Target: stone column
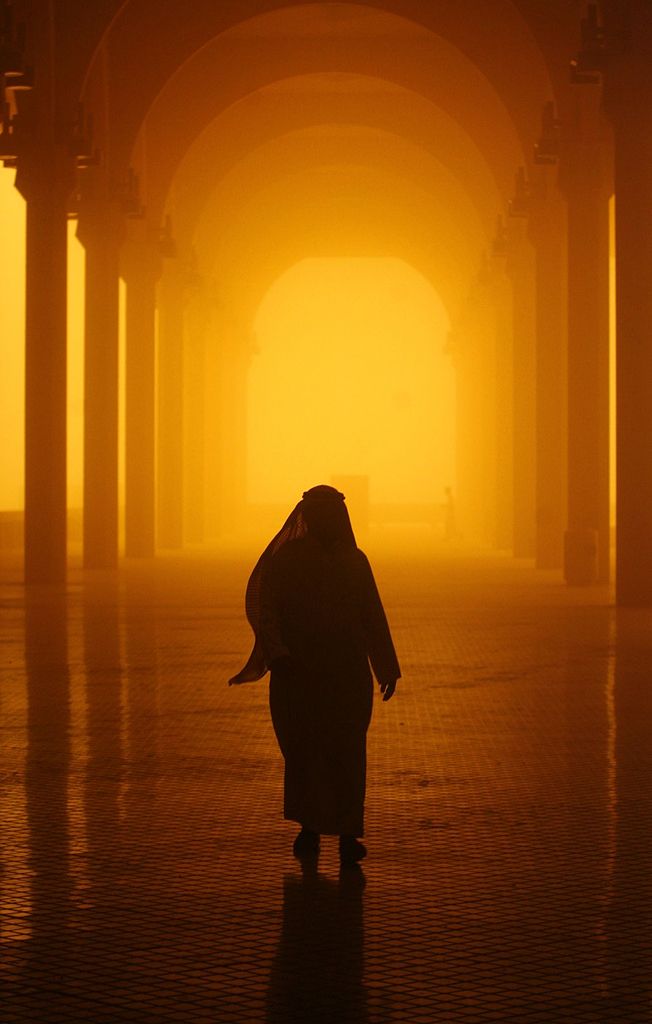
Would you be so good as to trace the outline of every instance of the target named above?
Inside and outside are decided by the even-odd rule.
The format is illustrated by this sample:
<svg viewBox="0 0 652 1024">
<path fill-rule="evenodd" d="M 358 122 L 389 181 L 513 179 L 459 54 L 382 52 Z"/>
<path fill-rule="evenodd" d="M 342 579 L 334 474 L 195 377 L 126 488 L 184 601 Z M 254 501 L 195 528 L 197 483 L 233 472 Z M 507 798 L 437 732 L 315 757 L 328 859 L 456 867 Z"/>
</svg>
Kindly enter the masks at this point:
<svg viewBox="0 0 652 1024">
<path fill-rule="evenodd" d="M 219 405 L 219 453 L 217 461 L 217 475 L 219 483 L 219 532 L 228 534 L 241 529 L 246 511 L 247 489 L 246 479 L 247 465 L 247 429 L 248 375 L 253 353 L 253 338 L 246 321 L 239 311 L 227 310 L 220 315 L 219 326 L 216 397 Z"/>
<path fill-rule="evenodd" d="M 195 283 L 186 308 L 186 337 L 184 373 L 185 394 L 184 399 L 184 532 L 186 540 L 191 543 L 201 543 L 205 536 L 205 429 L 205 398 L 207 359 L 206 348 L 211 316 L 210 304 L 206 283 L 198 279 Z"/>
<path fill-rule="evenodd" d="M 179 550 L 183 544 L 183 509 L 184 473 L 183 460 L 184 440 L 183 406 L 184 384 L 184 308 L 186 297 L 185 273 L 178 260 L 167 261 L 158 289 L 159 328 L 158 341 L 158 393 L 157 484 L 157 540 L 160 547 Z"/>
<path fill-rule="evenodd" d="M 125 434 L 125 553 L 127 557 L 150 558 L 155 554 L 155 372 L 156 285 L 161 271 L 161 257 L 145 221 L 141 219 L 130 222 L 128 238 L 122 254 L 122 270 L 126 285 Z"/>
<path fill-rule="evenodd" d="M 66 150 L 54 144 L 35 147 L 21 157 L 16 184 L 26 200 L 25 417 L 25 579 L 27 583 L 55 583 L 64 581 L 66 573 L 66 497 L 67 299 L 67 217 L 69 197 L 73 183 L 74 165 Z"/>
<path fill-rule="evenodd" d="M 623 40 L 622 49 L 611 58 L 606 81 L 606 98 L 614 129 L 616 248 L 617 412 L 617 537 L 616 585 L 617 601 L 620 605 L 652 606 L 652 213 L 650 171 L 652 164 L 652 11 L 646 2 L 633 0 L 627 6 L 627 24 L 621 26 L 622 6 L 616 5 L 614 37 Z M 614 4 L 607 4 L 607 17 Z"/>
<path fill-rule="evenodd" d="M 496 433 L 496 459 L 494 470 L 496 501 L 496 523 L 495 544 L 498 549 L 511 551 L 513 547 L 513 453 L 514 449 L 513 426 L 513 320 L 511 284 L 505 270 L 505 253 L 493 255 L 491 277 L 495 332 L 495 347 L 496 409 L 495 413 Z"/>
<path fill-rule="evenodd" d="M 564 535 L 567 519 L 567 365 L 566 250 L 566 220 L 564 203 L 556 187 L 556 171 L 545 166 L 536 170 L 529 221 L 529 235 L 535 251 L 536 331 L 535 360 L 536 471 L 535 490 L 536 565 L 539 569 L 561 569 L 563 565 Z"/>
<path fill-rule="evenodd" d="M 497 519 L 497 490 L 498 482 L 496 474 L 497 452 L 497 341 L 495 312 L 493 301 L 492 267 L 488 259 L 483 266 L 476 285 L 477 295 L 476 317 L 478 350 L 477 355 L 479 373 L 477 407 L 476 413 L 478 420 L 478 446 L 481 462 L 481 539 L 483 544 L 494 548 L 496 541 Z"/>
<path fill-rule="evenodd" d="M 535 458 L 536 432 L 535 412 L 536 404 L 535 373 L 535 283 L 534 252 L 526 236 L 525 220 L 510 216 L 507 227 L 508 237 L 507 269 L 512 285 L 513 343 L 513 555 L 519 558 L 533 558 L 535 554 L 535 490 L 536 468 Z"/>
<path fill-rule="evenodd" d="M 84 459 L 83 564 L 88 569 L 109 569 L 117 567 L 118 557 L 118 384 L 119 320 L 119 255 L 123 229 L 123 218 L 116 204 L 110 200 L 99 182 L 92 182 L 89 186 L 96 194 L 85 195 L 81 203 L 78 235 L 86 251 L 85 296 L 84 429 Z"/>
<path fill-rule="evenodd" d="M 204 532 L 206 538 L 213 539 L 219 537 L 223 531 L 221 499 L 223 491 L 222 476 L 223 469 L 222 448 L 223 431 L 222 420 L 222 383 L 223 365 L 222 352 L 223 318 L 218 309 L 214 309 L 211 321 L 211 329 L 206 336 L 204 353 L 206 373 L 204 423 L 205 439 L 205 513 Z"/>
<path fill-rule="evenodd" d="M 491 269 L 487 260 L 474 281 L 463 305 L 463 313 L 449 341 L 455 364 L 457 387 L 457 473 L 456 520 L 462 537 L 468 541 L 493 546 L 496 538 L 496 447 L 497 427 L 496 378 L 497 371 L 496 348 L 496 328 L 492 298 Z"/>
<path fill-rule="evenodd" d="M 71 122 L 62 90 L 58 87 L 55 39 L 56 19 L 51 5 L 29 20 L 30 61 L 38 67 L 34 89 L 18 104 L 15 113 L 15 137 L 9 136 L 3 150 L 17 153 L 16 186 L 26 201 L 25 368 L 25 448 L 24 573 L 26 583 L 60 583 L 65 581 L 67 534 L 66 526 L 67 314 L 67 216 L 75 179 L 75 159 L 71 154 L 68 137 L 62 137 L 62 127 Z M 9 10 L 5 19 L 5 45 L 21 50 Z M 5 101 L 13 80 L 1 81 L 0 96 Z"/>
<path fill-rule="evenodd" d="M 568 238 L 568 524 L 565 542 L 565 578 L 569 584 L 586 584 L 609 579 L 609 215 L 608 202 L 611 182 L 609 142 L 599 107 L 599 91 L 591 87 L 577 87 L 574 92 L 576 106 L 572 123 L 564 125 L 561 184 L 567 200 Z"/>
<path fill-rule="evenodd" d="M 473 464 L 472 400 L 468 369 L 471 362 L 469 352 L 470 344 L 469 333 L 463 316 L 454 326 L 448 337 L 448 349 L 451 355 L 455 371 L 455 412 L 456 416 L 455 429 L 456 444 L 455 449 L 455 472 L 456 480 L 455 503 L 455 520 L 456 534 L 464 541 L 468 541 L 475 531 L 475 524 L 472 514 L 475 502 Z"/>
</svg>

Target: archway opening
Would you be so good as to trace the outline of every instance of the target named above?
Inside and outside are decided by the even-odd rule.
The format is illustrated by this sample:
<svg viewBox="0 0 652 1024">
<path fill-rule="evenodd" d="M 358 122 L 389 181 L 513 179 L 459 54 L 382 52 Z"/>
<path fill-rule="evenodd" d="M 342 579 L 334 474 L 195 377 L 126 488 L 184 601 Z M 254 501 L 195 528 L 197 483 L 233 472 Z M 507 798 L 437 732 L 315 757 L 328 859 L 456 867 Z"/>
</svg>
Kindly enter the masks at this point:
<svg viewBox="0 0 652 1024">
<path fill-rule="evenodd" d="M 248 506 L 258 523 L 288 507 L 304 489 L 320 482 L 341 482 L 350 492 L 352 515 L 357 524 L 426 523 L 442 530 L 448 489 L 455 490 L 455 378 L 447 346 L 450 323 L 447 312 L 433 285 L 407 262 L 392 258 L 307 258 L 294 265 L 276 280 L 261 302 L 254 321 L 255 351 L 248 377 L 246 488 Z"/>
<path fill-rule="evenodd" d="M 14 186 L 15 172 L 0 168 L 0 221 L 3 227 L 3 245 L 0 251 L 0 271 L 3 283 L 3 297 L 0 309 L 0 328 L 2 339 L 2 373 L 0 377 L 0 431 L 4 441 L 2 467 L 0 478 L 0 546 L 20 547 L 22 543 L 22 513 L 24 501 L 24 397 L 25 375 L 24 330 L 25 248 L 26 202 Z"/>
</svg>

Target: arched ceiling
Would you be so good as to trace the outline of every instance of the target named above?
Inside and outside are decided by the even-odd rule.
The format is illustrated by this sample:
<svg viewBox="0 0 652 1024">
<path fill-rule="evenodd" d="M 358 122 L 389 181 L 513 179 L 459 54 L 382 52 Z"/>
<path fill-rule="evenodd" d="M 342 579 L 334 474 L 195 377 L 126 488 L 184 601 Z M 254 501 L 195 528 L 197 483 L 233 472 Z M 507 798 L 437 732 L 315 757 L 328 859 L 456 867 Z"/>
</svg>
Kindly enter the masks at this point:
<svg viewBox="0 0 652 1024">
<path fill-rule="evenodd" d="M 239 209 L 250 197 L 263 192 L 271 184 L 316 168 L 366 167 L 386 176 L 388 181 L 401 181 L 401 193 L 405 187 L 413 189 L 413 205 L 417 207 L 420 195 L 426 195 L 454 212 L 457 223 L 479 251 L 488 244 L 494 225 L 493 217 L 483 219 L 462 185 L 441 163 L 417 146 L 396 135 L 358 126 L 321 125 L 275 137 L 252 151 L 230 168 L 226 174 L 210 177 L 211 165 L 203 189 L 198 186 L 176 194 L 176 201 L 171 207 L 176 236 L 187 246 L 196 234 L 202 235 L 206 208 L 221 211 L 222 220 L 237 219 Z M 324 180 L 325 198 L 341 185 L 342 175 L 338 169 L 332 186 L 326 173 Z M 278 199 L 285 206 L 293 202 L 294 192 L 288 189 L 285 199 Z M 386 194 L 387 206 L 393 203 L 393 193 L 389 187 Z"/>
<path fill-rule="evenodd" d="M 390 137 L 400 136 L 415 147 L 415 160 L 438 159 L 464 187 L 490 231 L 503 202 L 490 168 L 483 155 L 457 123 L 423 97 L 380 80 L 352 75 L 327 75 L 281 81 L 249 95 L 227 109 L 198 135 L 186 153 L 154 146 L 160 155 L 153 167 L 145 160 L 150 138 L 162 130 L 148 118 L 141 134 L 141 147 L 137 164 L 146 169 L 146 212 L 154 228 L 161 222 L 171 187 L 173 197 L 170 208 L 185 210 L 182 219 L 175 218 L 175 226 L 181 229 L 186 221 L 194 222 L 208 188 L 249 152 L 279 136 L 321 125 L 342 126 L 345 138 L 351 127 L 376 133 L 379 139 L 389 133 Z"/>
<path fill-rule="evenodd" d="M 469 4 L 426 0 L 361 0 L 354 4 L 283 0 L 194 0 L 193 5 L 149 0 L 129 0 L 118 8 L 92 63 L 89 78 L 103 62 L 108 62 L 110 77 L 110 106 L 121 113 L 123 139 L 129 149 L 147 112 L 165 83 L 211 39 L 225 33 L 248 42 L 263 40 L 262 51 L 282 49 L 292 35 L 307 50 L 312 50 L 315 38 L 327 50 L 336 39 L 361 43 L 373 36 L 373 50 L 380 54 L 408 36 L 413 59 L 419 59 L 417 37 L 425 32 L 442 40 L 492 85 L 527 147 L 542 103 L 551 95 L 553 81 L 563 67 L 563 80 L 567 79 L 568 35 L 577 30 L 581 0 L 521 0 L 493 0 L 488 9 L 469 10 Z M 444 65 L 441 74 L 455 82 L 458 75 L 449 76 Z"/>
<path fill-rule="evenodd" d="M 193 0 L 192 4 L 178 0 L 72 0 L 54 5 L 49 29 L 36 0 L 12 0 L 17 20 L 27 23 L 26 61 L 37 70 L 37 90 L 53 69 L 57 89 L 47 102 L 53 104 L 58 127 L 65 134 L 75 119 L 80 99 L 88 99 L 97 123 L 106 109 L 134 136 L 164 82 L 208 40 L 234 26 L 247 23 L 260 16 L 299 7 L 310 14 L 309 22 L 304 16 L 304 33 L 365 32 L 364 14 L 380 12 L 394 14 L 449 41 L 490 80 L 512 115 L 523 137 L 535 129 L 531 118 L 538 120 L 540 98 L 552 89 L 563 110 L 570 93 L 568 63 L 580 44 L 580 20 L 586 9 L 585 0 L 497 0 L 462 3 L 450 0 L 359 0 L 356 4 L 326 3 L 316 0 Z M 92 79 L 105 80 L 109 91 L 99 102 L 93 102 Z M 31 97 L 20 96 L 19 108 L 32 105 Z M 618 5 L 606 4 L 607 15 Z"/>
<path fill-rule="evenodd" d="M 407 260 L 431 280 L 454 320 L 481 255 L 480 239 L 473 236 L 441 194 L 422 193 L 414 184 L 373 167 L 319 166 L 273 181 L 254 195 L 238 197 L 236 181 L 217 190 L 199 225 L 195 241 L 201 271 L 214 278 L 223 305 L 250 312 L 255 309 L 269 284 L 289 265 L 308 256 L 391 256 Z M 387 203 L 388 190 L 393 202 Z"/>
<path fill-rule="evenodd" d="M 237 25 L 217 35 L 186 57 L 185 62 L 158 81 L 156 95 L 148 94 L 142 79 L 156 65 L 156 36 L 148 43 L 146 60 L 141 59 L 130 80 L 130 72 L 112 56 L 108 64 L 111 111 L 120 113 L 110 118 L 110 136 L 105 141 L 114 171 L 124 167 L 130 161 L 132 148 L 147 111 L 154 105 L 161 108 L 164 135 L 150 156 L 155 160 L 158 148 L 185 151 L 199 132 L 226 108 L 249 93 L 284 78 L 310 74 L 341 72 L 380 77 L 428 98 L 462 126 L 496 168 L 495 172 L 505 192 L 510 188 L 515 167 L 522 163 L 538 131 L 538 112 L 551 91 L 532 64 L 517 89 L 511 88 L 509 103 L 480 69 L 448 40 L 403 18 L 366 5 L 288 6 Z M 524 95 L 531 95 L 535 80 L 537 96 L 532 96 L 527 117 L 515 118 L 514 101 L 521 105 Z M 501 63 L 510 67 L 520 63 L 522 51 L 516 51 Z M 341 15 L 331 23 L 333 6 Z M 492 47 L 497 49 L 495 24 Z"/>
</svg>

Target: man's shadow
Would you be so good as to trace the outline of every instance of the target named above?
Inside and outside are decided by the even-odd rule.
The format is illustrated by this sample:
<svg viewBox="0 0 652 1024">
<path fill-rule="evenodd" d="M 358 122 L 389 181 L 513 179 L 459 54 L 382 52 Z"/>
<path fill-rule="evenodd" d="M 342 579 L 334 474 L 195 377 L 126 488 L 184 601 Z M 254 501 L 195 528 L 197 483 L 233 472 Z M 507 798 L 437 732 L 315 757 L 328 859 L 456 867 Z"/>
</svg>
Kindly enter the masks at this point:
<svg viewBox="0 0 652 1024">
<path fill-rule="evenodd" d="M 363 981 L 363 894 L 366 879 L 360 867 L 342 869 L 338 881 L 320 875 L 316 861 L 302 861 L 300 874 L 286 874 L 283 885 L 283 922 L 279 945 L 271 970 L 266 1017 L 268 1024 L 284 1024 L 293 1021 L 363 1024 L 368 1021 L 367 994 Z"/>
</svg>

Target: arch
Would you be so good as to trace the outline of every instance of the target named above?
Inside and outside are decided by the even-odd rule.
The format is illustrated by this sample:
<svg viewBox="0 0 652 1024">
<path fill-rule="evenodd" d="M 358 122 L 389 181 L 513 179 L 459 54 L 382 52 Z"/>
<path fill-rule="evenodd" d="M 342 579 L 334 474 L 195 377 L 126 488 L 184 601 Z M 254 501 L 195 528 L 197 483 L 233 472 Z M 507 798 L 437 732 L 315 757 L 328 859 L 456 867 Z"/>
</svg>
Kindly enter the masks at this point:
<svg viewBox="0 0 652 1024">
<path fill-rule="evenodd" d="M 421 96 L 377 79 L 348 76 L 307 76 L 281 81 L 249 95 L 228 108 L 201 131 L 187 151 L 181 155 L 170 146 L 156 163 L 156 174 L 147 174 L 147 215 L 154 226 L 161 222 L 170 190 L 174 196 L 174 206 L 185 210 L 174 226 L 181 230 L 186 220 L 194 222 L 204 197 L 202 183 L 214 181 L 251 150 L 280 136 L 326 124 L 333 124 L 398 135 L 420 148 L 428 157 L 437 159 L 464 184 L 489 230 L 493 230 L 496 214 L 502 202 L 496 182 L 484 157 L 461 127 L 443 112 Z"/>
<path fill-rule="evenodd" d="M 547 87 L 529 113 L 527 139 L 520 135 L 505 102 L 481 71 L 449 41 L 401 17 L 365 6 L 365 31 L 374 31 L 374 48 L 370 48 L 365 38 L 335 32 L 322 36 L 306 33 L 297 17 L 301 10 L 296 5 L 251 19 L 217 35 L 196 50 L 162 84 L 146 109 L 139 100 L 147 92 L 139 81 L 138 96 L 110 100 L 112 109 L 120 109 L 121 116 L 114 124 L 109 144 L 112 167 L 118 171 L 128 163 L 140 126 L 150 108 L 154 113 L 150 129 L 148 146 L 155 152 L 170 146 L 170 139 L 183 152 L 200 129 L 240 97 L 282 78 L 299 74 L 335 72 L 360 73 L 382 77 L 428 97 L 464 126 L 493 165 L 505 194 L 511 189 L 514 168 L 523 162 L 537 124 L 541 103 L 550 95 Z M 530 73 L 520 94 L 530 92 Z M 121 65 L 118 77 L 121 83 L 128 76 Z M 154 122 L 161 127 L 162 135 L 154 133 Z M 270 33 L 276 31 L 273 47 L 269 43 Z"/>
<path fill-rule="evenodd" d="M 110 105 L 117 110 L 129 109 L 131 115 L 125 128 L 132 141 L 148 110 L 166 81 L 210 39 L 244 25 L 260 34 L 264 30 L 260 20 L 299 17 L 321 32 L 343 30 L 348 21 L 349 31 L 370 31 L 372 18 L 383 15 L 448 40 L 466 60 L 474 64 L 494 87 L 517 126 L 521 138 L 528 147 L 542 103 L 552 95 L 552 81 L 566 81 L 559 69 L 567 66 L 568 54 L 558 55 L 568 35 L 555 31 L 561 12 L 543 12 L 529 0 L 493 0 L 491 18 L 471 17 L 463 4 L 434 5 L 422 0 L 360 0 L 353 4 L 324 4 L 319 0 L 231 0 L 217 5 L 211 0 L 195 0 L 192 19 L 188 19 L 186 4 L 161 5 L 148 0 L 132 0 L 106 14 L 106 30 L 88 70 L 86 86 L 106 54 L 112 66 Z M 146 39 L 149 61 L 143 62 L 141 50 Z M 566 18 L 572 17 L 574 27 L 576 14 L 566 11 Z M 139 84 L 134 97 L 132 84 Z M 311 27 L 304 25 L 305 36 Z"/>
<path fill-rule="evenodd" d="M 430 280 L 446 304 L 451 319 L 455 319 L 468 287 L 469 279 L 481 263 L 482 237 L 468 232 L 444 198 L 421 192 L 405 180 L 368 167 L 355 168 L 326 165 L 279 177 L 245 199 L 237 197 L 237 176 L 213 194 L 195 237 L 200 268 L 214 277 L 222 303 L 244 311 L 258 304 L 261 290 L 280 269 L 303 255 L 393 255 L 415 265 Z M 393 189 L 394 202 L 388 207 L 387 188 Z M 441 237 L 448 239 L 444 248 Z"/>
<path fill-rule="evenodd" d="M 317 167 L 367 167 L 394 180 L 400 179 L 414 188 L 414 205 L 420 194 L 438 195 L 449 208 L 454 209 L 457 222 L 465 225 L 465 231 L 477 238 L 479 246 L 489 241 L 488 229 L 493 228 L 493 221 L 482 221 L 464 188 L 439 162 L 399 137 L 366 129 L 354 128 L 344 131 L 339 127 L 326 125 L 277 137 L 249 153 L 221 178 L 207 198 L 199 188 L 191 194 L 198 199 L 194 203 L 187 192 L 181 205 L 172 209 L 181 213 L 178 219 L 186 238 L 192 238 L 196 230 L 201 234 L 202 213 L 207 205 L 233 211 L 237 220 L 237 212 L 250 195 L 263 192 L 269 183 Z M 192 217 L 188 208 L 189 199 L 192 204 Z M 205 204 L 199 205 L 202 196 Z"/>
<path fill-rule="evenodd" d="M 252 350 L 252 316 L 271 283 L 290 266 L 308 256 L 392 256 L 406 261 L 421 273 L 441 296 L 451 321 L 456 322 L 481 259 L 481 240 L 466 230 L 445 196 L 422 192 L 413 183 L 373 168 L 330 165 L 311 166 L 268 182 L 265 187 L 253 192 L 243 187 L 246 199 L 238 195 L 239 175 L 235 172 L 213 193 L 196 237 L 199 268 L 214 282 L 215 324 L 209 359 L 213 379 L 219 380 L 220 394 L 210 398 L 208 492 L 235 495 L 235 505 L 222 505 L 219 513 L 211 507 L 207 516 L 214 531 L 216 523 L 228 524 L 242 501 L 244 456 L 241 441 L 242 428 L 233 429 L 233 424 L 241 422 L 247 362 Z M 394 203 L 387 205 L 387 187 L 394 189 Z"/>
</svg>

